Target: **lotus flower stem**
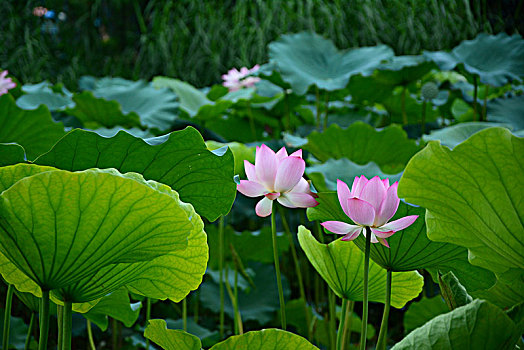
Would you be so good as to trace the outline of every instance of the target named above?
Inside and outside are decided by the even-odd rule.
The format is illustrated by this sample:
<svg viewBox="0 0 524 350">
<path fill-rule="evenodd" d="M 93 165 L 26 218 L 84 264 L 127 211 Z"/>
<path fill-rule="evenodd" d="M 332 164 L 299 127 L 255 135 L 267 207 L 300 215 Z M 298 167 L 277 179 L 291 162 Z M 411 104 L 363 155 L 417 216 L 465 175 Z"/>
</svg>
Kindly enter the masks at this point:
<svg viewBox="0 0 524 350">
<path fill-rule="evenodd" d="M 149 321 L 151 317 L 151 299 L 148 297 L 146 297 L 146 315 L 145 326 L 147 327 Z M 148 338 L 146 340 L 146 350 L 149 350 L 150 344 L 150 342 Z"/>
<path fill-rule="evenodd" d="M 219 320 L 220 324 L 219 329 L 220 339 L 223 339 L 224 333 L 224 284 L 223 280 L 224 262 L 224 218 L 222 215 L 219 220 L 218 228 L 219 240 L 219 280 L 220 302 L 220 313 Z"/>
<path fill-rule="evenodd" d="M 62 350 L 71 350 L 72 327 L 72 302 L 65 300 L 63 310 L 63 316 L 62 337 L 63 335 L 62 342 Z"/>
<path fill-rule="evenodd" d="M 233 307 L 234 313 L 234 334 L 239 335 L 243 334 L 243 327 L 241 317 L 238 306 L 238 288 L 237 284 L 238 272 L 235 267 L 235 291 L 232 291 L 229 283 L 228 272 L 227 268 L 225 278 L 226 279 L 225 286 L 231 301 Z"/>
<path fill-rule="evenodd" d="M 271 218 L 272 238 L 273 249 L 274 261 L 277 283 L 279 296 L 280 309 L 281 319 L 281 324 L 282 330 L 286 330 L 286 324 L 285 305 L 283 293 L 279 263 L 279 257 L 278 250 L 276 233 L 275 210 L 272 210 Z M 274 206 L 274 203 L 271 204 Z"/>
<path fill-rule="evenodd" d="M 473 105 L 474 111 L 473 120 L 476 121 L 477 121 L 478 112 L 477 111 L 478 90 L 478 83 L 477 76 L 475 75 L 473 76 L 474 86 L 474 95 L 473 100 L 474 98 Z"/>
<path fill-rule="evenodd" d="M 365 350 L 366 348 L 367 331 L 368 309 L 368 296 L 369 262 L 370 253 L 371 235 L 371 230 L 369 226 L 366 226 L 366 242 L 365 249 L 364 272 L 364 277 L 363 300 L 363 305 L 362 324 L 360 344 L 360 349 Z"/>
<path fill-rule="evenodd" d="M 14 289 L 13 285 L 9 284 L 8 286 L 6 298 L 5 311 L 4 316 L 3 339 L 3 344 L 2 349 L 7 350 L 9 349 L 9 340 L 10 324 L 11 312 L 12 300 Z"/>
<path fill-rule="evenodd" d="M 306 323 L 309 325 L 311 321 L 307 306 L 307 302 L 301 269 L 296 249 L 290 229 L 285 216 L 285 212 L 283 208 L 279 206 L 279 211 L 283 227 L 286 234 L 288 238 L 295 267 L 295 271 L 297 279 L 299 286 L 300 296 L 304 301 L 304 310 L 306 319 Z M 311 340 L 312 336 L 311 332 L 309 332 L 309 326 L 308 329 L 308 340 Z"/>
<path fill-rule="evenodd" d="M 408 123 L 408 121 L 406 111 L 406 95 L 407 89 L 404 85 L 401 96 L 401 110 L 403 125 L 407 125 Z"/>
<path fill-rule="evenodd" d="M 35 318 L 35 314 L 36 313 L 32 312 L 30 318 L 29 327 L 28 325 L 28 330 L 25 343 L 24 350 L 29 350 L 30 348 L 30 344 L 32 332 L 34 327 Z"/>
<path fill-rule="evenodd" d="M 91 323 L 89 319 L 85 319 L 87 320 L 86 326 L 88 335 L 88 339 L 90 347 L 90 350 L 96 350 L 96 346 L 94 342 L 92 330 Z"/>
<path fill-rule="evenodd" d="M 386 295 L 382 321 L 377 344 L 376 349 L 379 350 L 386 350 L 387 339 L 388 323 L 390 307 L 391 299 L 392 274 L 392 272 L 390 269 L 387 269 L 386 290 Z"/>
<path fill-rule="evenodd" d="M 338 350 L 342 350 L 346 347 L 344 347 L 344 343 L 345 341 L 344 336 L 346 324 L 346 317 L 348 300 L 344 298 L 342 300 L 341 316 L 338 330 L 337 335 L 336 349 Z"/>
<path fill-rule="evenodd" d="M 483 121 L 487 121 L 487 101 L 489 90 L 489 85 L 486 85 L 485 89 L 484 100 L 483 108 L 482 119 Z"/>
<path fill-rule="evenodd" d="M 39 346 L 39 350 L 47 350 L 47 344 L 49 329 L 49 290 L 42 290 L 42 296 L 40 306 L 40 325 Z"/>
<path fill-rule="evenodd" d="M 350 300 L 348 302 L 347 318 L 346 321 L 346 325 L 344 329 L 344 335 L 343 333 L 344 340 L 348 340 L 348 343 L 350 343 L 351 335 L 351 328 L 353 317 L 354 302 Z"/>
<path fill-rule="evenodd" d="M 328 295 L 329 309 L 329 331 L 330 337 L 329 339 L 330 343 L 330 347 L 328 348 L 333 348 L 334 344 L 336 344 L 337 337 L 336 326 L 336 301 L 335 294 L 331 292 L 331 289 Z"/>
<path fill-rule="evenodd" d="M 117 320 L 113 318 L 112 321 L 112 349 L 115 350 L 119 349 L 118 343 L 119 339 L 119 327 L 118 322 Z"/>
<path fill-rule="evenodd" d="M 183 330 L 187 332 L 187 297 L 183 299 L 182 306 L 182 310 L 183 326 Z"/>
<path fill-rule="evenodd" d="M 58 305 L 57 303 L 57 325 L 58 331 L 57 344 L 57 348 L 58 350 L 62 350 L 63 344 L 63 305 Z"/>
</svg>

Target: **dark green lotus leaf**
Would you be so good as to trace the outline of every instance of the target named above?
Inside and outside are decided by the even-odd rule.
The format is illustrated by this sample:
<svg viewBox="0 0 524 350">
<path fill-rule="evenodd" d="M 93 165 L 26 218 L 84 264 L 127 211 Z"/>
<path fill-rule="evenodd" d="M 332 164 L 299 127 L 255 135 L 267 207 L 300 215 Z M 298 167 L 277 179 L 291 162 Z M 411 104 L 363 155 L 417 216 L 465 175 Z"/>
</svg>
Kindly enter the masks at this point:
<svg viewBox="0 0 524 350">
<path fill-rule="evenodd" d="M 488 289 L 474 291 L 470 291 L 473 297 L 487 300 L 501 308 L 510 308 L 518 304 L 522 303 L 522 300 L 524 300 L 524 291 L 521 284 L 513 281 L 506 282 L 506 281 L 501 279 L 497 279 L 495 285 Z"/>
<path fill-rule="evenodd" d="M 220 335 L 218 330 L 212 330 L 205 328 L 200 325 L 196 323 L 193 317 L 188 317 L 185 321 L 187 325 L 187 332 L 198 337 L 202 342 L 203 348 L 208 348 L 220 341 L 221 339 Z M 176 320 L 166 319 L 166 323 L 169 329 L 173 329 L 184 330 L 184 320 L 181 318 Z"/>
<path fill-rule="evenodd" d="M 270 350 L 276 349 L 283 350 L 294 350 L 298 349 L 305 350 L 319 349 L 305 339 L 295 334 L 278 329 L 262 329 L 264 330 L 247 332 L 242 335 L 232 336 L 226 340 L 213 346 L 210 350 L 224 350 L 247 349 Z"/>
<path fill-rule="evenodd" d="M 339 159 L 346 158 L 359 165 L 364 165 L 370 162 L 376 163 L 384 172 L 394 174 L 402 171 L 409 160 L 419 149 L 414 140 L 408 139 L 407 134 L 398 125 L 391 125 L 379 131 L 367 124 L 360 122 L 356 122 L 346 129 L 342 129 L 336 125 L 331 125 L 328 129 L 321 133 L 314 131 L 308 137 L 308 143 L 302 147 L 312 153 L 314 157 L 324 162 L 331 158 Z"/>
<path fill-rule="evenodd" d="M 358 48 L 345 51 L 339 51 L 332 42 L 316 34 L 307 32 L 284 35 L 277 40 L 269 44 L 269 60 L 275 63 L 284 81 L 290 84 L 294 93 L 301 95 L 305 94 L 310 86 L 314 85 L 321 89 L 332 91 L 345 88 L 350 77 L 355 74 L 370 75 L 382 60 L 390 58 L 394 55 L 392 49 L 384 45 Z"/>
<path fill-rule="evenodd" d="M 438 51 L 439 52 L 425 52 L 424 55 L 431 59 L 439 66 L 441 70 L 452 70 L 458 65 L 462 65 L 467 72 L 480 76 L 480 82 L 493 86 L 498 87 L 502 86 L 514 80 L 520 80 L 524 75 L 524 41 L 521 36 L 517 34 L 509 36 L 505 33 L 500 33 L 496 35 L 490 35 L 482 33 L 472 40 L 466 40 L 453 49 L 450 53 Z"/>
<path fill-rule="evenodd" d="M 520 337 L 522 332 L 516 325 L 502 310 L 486 301 L 476 299 L 471 303 L 436 317 L 419 328 L 414 330 L 392 348 L 396 350 L 405 349 L 462 349 L 466 350 L 489 349 L 513 349 Z"/>
<path fill-rule="evenodd" d="M 28 329 L 28 326 L 24 322 L 22 318 L 10 316 L 10 325 L 9 344 L 9 348 L 23 349 L 25 345 L 25 341 Z M 0 307 L 0 329 L 3 329 L 4 325 L 5 309 Z M 3 339 L 3 332 L 1 332 L 0 337 L 0 341 L 4 340 Z"/>
<path fill-rule="evenodd" d="M 20 163 L 25 161 L 25 151 L 23 147 L 18 144 L 14 143 L 0 143 L 0 167 Z"/>
<path fill-rule="evenodd" d="M 524 95 L 522 95 L 504 99 L 496 99 L 488 102 L 487 117 L 488 121 L 493 121 L 511 125 L 516 131 L 524 129 Z"/>
<path fill-rule="evenodd" d="M 21 89 L 26 93 L 19 97 L 16 101 L 17 106 L 25 110 L 32 110 L 37 109 L 40 105 L 44 105 L 51 111 L 58 111 L 66 109 L 68 107 L 73 107 L 74 103 L 72 99 L 72 94 L 67 89 L 61 88 L 57 91 L 54 90 L 49 82 L 45 81 L 38 84 L 30 85 L 32 84 L 26 84 Z"/>
<path fill-rule="evenodd" d="M 379 82 L 393 86 L 401 85 L 405 86 L 420 79 L 434 68 L 435 68 L 435 64 L 422 55 L 416 56 L 407 55 L 403 56 L 394 56 L 377 66 L 377 71 L 374 75 Z"/>
<path fill-rule="evenodd" d="M 235 171 L 235 175 L 238 175 L 242 177 L 245 175 L 244 164 L 244 159 L 254 164 L 255 160 L 255 154 L 256 148 L 247 146 L 244 144 L 236 142 L 222 143 L 210 140 L 206 142 L 207 148 L 212 151 L 220 148 L 226 146 L 230 148 L 232 152 L 234 157 Z"/>
<path fill-rule="evenodd" d="M 154 87 L 149 83 L 142 81 L 131 81 L 120 78 L 115 78 L 105 77 L 98 79 L 92 79 L 91 84 L 82 84 L 89 90 L 91 90 L 94 96 L 108 100 L 116 100 L 122 107 L 122 113 L 127 114 L 134 112 L 140 117 L 141 124 L 151 128 L 156 128 L 160 130 L 169 130 L 176 118 L 176 111 L 178 104 L 175 100 L 176 96 L 170 91 L 166 89 L 158 89 Z"/>
<path fill-rule="evenodd" d="M 51 290 L 66 287 L 110 264 L 146 261 L 178 249 L 185 249 L 192 225 L 189 219 L 191 206 L 180 201 L 175 191 L 167 192 L 167 186 L 145 181 L 137 174 L 121 174 L 114 170 L 90 170 L 74 173 L 61 170 L 49 170 L 19 180 L 0 195 L 0 233 L 1 237 L 0 252 L 43 289 Z M 30 167 L 25 164 L 19 164 L 8 168 Z"/>
<path fill-rule="evenodd" d="M 148 128 L 148 130 L 144 130 L 137 128 L 125 128 L 118 126 L 111 128 L 106 128 L 86 129 L 86 130 L 95 132 L 101 136 L 108 138 L 115 136 L 118 132 L 122 130 L 131 135 L 139 138 L 146 139 L 156 137 L 151 132 Z"/>
<path fill-rule="evenodd" d="M 414 156 L 406 168 L 399 185 L 399 196 L 410 202 L 426 208 L 427 235 L 431 240 L 461 245 L 469 250 L 469 259 L 473 264 L 494 272 L 517 290 L 524 290 L 524 244 L 521 238 L 524 231 L 524 189 L 521 185 L 524 181 L 524 139 L 513 136 L 506 128 L 489 128 L 475 134 L 452 150 L 440 145 L 436 142 L 430 142 L 423 151 Z"/>
<path fill-rule="evenodd" d="M 378 80 L 375 75 L 369 76 L 364 76 L 360 75 L 353 75 L 350 79 L 347 89 L 352 98 L 352 102 L 359 104 L 363 104 L 372 105 L 377 102 L 379 103 L 389 97 L 393 92 L 394 86 Z"/>
<path fill-rule="evenodd" d="M 363 293 L 363 274 L 364 254 L 354 243 L 337 240 L 327 244 L 321 244 L 314 238 L 310 231 L 303 226 L 299 226 L 298 235 L 299 242 L 310 262 L 327 283 L 337 296 L 353 301 L 362 301 Z M 417 297 L 422 290 L 423 278 L 415 271 L 392 273 L 392 288 L 391 305 L 396 308 L 401 308 L 409 301 Z M 368 296 L 370 301 L 384 303 L 386 288 L 386 270 L 371 260 L 369 267 L 369 292 Z"/>
<path fill-rule="evenodd" d="M 442 145 L 444 145 L 452 149 L 456 146 L 464 141 L 474 134 L 487 128 L 494 127 L 503 127 L 507 125 L 497 123 L 481 122 L 468 122 L 454 125 L 444 128 L 432 131 L 429 135 L 424 135 L 423 138 L 425 142 L 432 141 L 440 141 Z"/>
<path fill-rule="evenodd" d="M 19 108 L 15 103 L 14 99 L 8 93 L 0 97 L 0 143 L 9 143 L 14 142 L 20 145 L 25 149 L 28 160 L 33 160 L 39 155 L 50 149 L 65 133 L 64 129 L 62 124 L 53 121 L 48 109 L 44 106 L 39 107 L 35 110 L 31 111 L 27 111 Z"/>
<path fill-rule="evenodd" d="M 371 244 L 370 258 L 381 266 L 396 271 L 407 271 L 428 268 L 437 268 L 443 271 L 453 271 L 470 290 L 480 290 L 489 288 L 495 284 L 495 276 L 489 271 L 479 267 L 471 265 L 467 260 L 467 249 L 453 244 L 433 242 L 426 237 L 426 228 L 424 222 L 424 208 L 416 207 L 400 202 L 397 212 L 391 221 L 409 215 L 420 215 L 416 222 L 404 230 L 398 232 L 387 239 L 390 249 L 378 244 Z M 310 220 L 328 221 L 333 220 L 354 224 L 345 214 L 340 206 L 336 192 L 319 193 L 319 205 L 313 208 L 308 208 L 307 215 Z M 365 242 L 362 236 L 354 241 L 360 249 L 364 249 Z M 352 182 L 347 183 L 350 187 Z"/>
<path fill-rule="evenodd" d="M 405 110 L 408 124 L 420 124 L 422 119 L 423 103 L 415 98 L 408 92 L 406 92 L 405 101 Z M 403 123 L 402 108 L 402 98 L 401 96 L 402 92 L 390 96 L 381 102 L 389 113 L 392 122 L 401 124 Z M 440 113 L 437 107 L 433 106 L 431 103 L 426 103 L 426 122 L 433 122 L 439 117 Z"/>
<path fill-rule="evenodd" d="M 450 311 L 445 302 L 440 295 L 430 298 L 423 298 L 420 300 L 412 303 L 404 315 L 403 323 L 405 332 L 408 333 L 417 328 L 424 325 L 427 322 L 439 315 L 446 313 Z"/>
<path fill-rule="evenodd" d="M 386 175 L 381 171 L 379 166 L 372 162 L 365 165 L 358 165 L 345 158 L 339 159 L 329 159 L 325 162 L 321 164 L 316 164 L 306 168 L 306 173 L 313 183 L 318 191 L 336 191 L 337 187 L 337 178 L 349 184 L 353 182 L 355 176 L 365 175 L 368 179 L 378 175 L 382 178 L 389 178 L 391 183 L 399 180 L 402 174 Z"/>
<path fill-rule="evenodd" d="M 202 344 L 199 338 L 182 330 L 167 329 L 166 321 L 161 319 L 153 319 L 149 321 L 144 333 L 144 337 L 152 341 L 165 350 L 199 350 L 202 348 Z"/>
<path fill-rule="evenodd" d="M 137 320 L 139 316 L 141 306 L 141 302 L 135 303 L 130 303 L 129 294 L 125 289 L 119 289 L 103 298 L 92 308 L 88 312 L 83 314 L 84 317 L 98 326 L 102 331 L 106 331 L 108 327 L 108 316 L 123 323 L 128 328 L 132 326 Z"/>
<path fill-rule="evenodd" d="M 66 113 L 72 115 L 82 122 L 86 128 L 95 128 L 99 126 L 110 128 L 115 126 L 130 127 L 140 126 L 140 118 L 134 111 L 126 114 L 122 113 L 122 108 L 118 102 L 114 100 L 109 101 L 103 98 L 98 98 L 94 97 L 93 93 L 89 91 L 85 91 L 75 95 L 73 98 L 76 107 L 67 109 Z"/>
<path fill-rule="evenodd" d="M 178 192 L 182 201 L 191 203 L 197 212 L 210 220 L 214 220 L 229 212 L 236 194 L 236 186 L 233 180 L 234 172 L 234 160 L 232 152 L 228 150 L 220 156 L 208 150 L 201 136 L 196 129 L 189 127 L 183 130 L 171 133 L 158 138 L 143 140 L 121 131 L 111 138 L 106 138 L 85 130 L 74 130 L 70 132 L 47 153 L 38 158 L 35 162 L 44 165 L 49 165 L 62 169 L 73 171 L 83 170 L 91 168 L 114 168 L 123 173 L 130 172 L 141 173 L 145 178 L 165 183 Z"/>
</svg>

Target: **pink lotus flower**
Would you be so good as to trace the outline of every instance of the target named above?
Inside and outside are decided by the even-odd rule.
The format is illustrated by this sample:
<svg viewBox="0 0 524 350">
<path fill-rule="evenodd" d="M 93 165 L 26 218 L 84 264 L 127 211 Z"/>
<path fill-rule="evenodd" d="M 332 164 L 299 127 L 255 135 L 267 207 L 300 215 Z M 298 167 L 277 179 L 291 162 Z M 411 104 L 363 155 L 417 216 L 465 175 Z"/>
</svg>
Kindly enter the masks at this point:
<svg viewBox="0 0 524 350">
<path fill-rule="evenodd" d="M 40 6 L 33 8 L 33 15 L 39 17 L 41 17 L 45 15 L 48 11 L 48 9 L 44 7 Z"/>
<path fill-rule="evenodd" d="M 254 73 L 260 68 L 258 64 L 249 69 L 246 67 L 242 67 L 239 72 L 236 68 L 229 70 L 227 74 L 222 75 L 223 82 L 223 86 L 228 87 L 229 91 L 236 91 L 244 87 L 252 87 L 257 82 L 261 79 L 257 77 L 246 77 L 250 74 Z"/>
<path fill-rule="evenodd" d="M 418 215 L 407 216 L 397 220 L 387 223 L 396 213 L 400 201 L 397 194 L 398 181 L 389 186 L 389 179 L 382 180 L 377 176 L 369 180 L 363 175 L 360 178 L 356 176 L 350 191 L 346 183 L 337 179 L 337 192 L 340 204 L 345 214 L 357 224 L 355 225 L 348 224 L 344 222 L 334 221 L 328 221 L 320 224 L 333 233 L 346 235 L 341 240 L 348 241 L 356 239 L 362 231 L 366 236 L 365 227 L 371 227 L 371 242 L 375 243 L 379 242 L 389 248 L 386 239 L 396 232 L 404 229 L 411 225 L 418 217 Z"/>
<path fill-rule="evenodd" d="M 237 188 L 239 192 L 249 197 L 258 197 L 263 195 L 265 197 L 257 203 L 255 210 L 257 215 L 261 217 L 268 217 L 272 212 L 272 206 L 275 199 L 281 204 L 290 208 L 304 208 L 317 206 L 318 203 L 311 192 L 309 184 L 303 177 L 305 167 L 305 163 L 302 157 L 302 150 L 297 151 L 288 156 L 286 149 L 283 147 L 276 153 L 264 144 L 256 149 L 255 166 L 246 160 L 244 162 L 245 170 L 248 180 L 241 180 Z"/>
<path fill-rule="evenodd" d="M 6 78 L 8 71 L 6 70 L 1 73 L 0 74 L 0 95 L 6 94 L 8 91 L 8 90 L 13 88 L 16 87 L 16 83 L 13 82 L 11 78 Z"/>
</svg>

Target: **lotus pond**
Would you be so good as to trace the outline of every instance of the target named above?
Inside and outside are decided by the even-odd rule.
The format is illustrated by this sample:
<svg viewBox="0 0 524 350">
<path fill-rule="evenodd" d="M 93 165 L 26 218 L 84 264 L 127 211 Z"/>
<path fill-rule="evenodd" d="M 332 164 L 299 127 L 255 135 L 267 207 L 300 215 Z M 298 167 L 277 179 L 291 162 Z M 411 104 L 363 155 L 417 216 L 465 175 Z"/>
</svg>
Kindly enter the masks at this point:
<svg viewBox="0 0 524 350">
<path fill-rule="evenodd" d="M 81 77 L 78 92 L 50 83 L 26 84 L 4 71 L 0 76 L 0 288 L 3 349 L 262 349 L 522 349 L 524 324 L 524 42 L 521 36 L 481 34 L 449 51 L 428 52 L 415 56 L 398 56 L 386 45 L 340 50 L 329 40 L 313 33 L 285 34 L 268 46 L 269 62 L 224 72 L 223 83 L 201 89 L 171 77 L 159 76 L 149 81 L 132 81 L 114 77 Z"/>
</svg>

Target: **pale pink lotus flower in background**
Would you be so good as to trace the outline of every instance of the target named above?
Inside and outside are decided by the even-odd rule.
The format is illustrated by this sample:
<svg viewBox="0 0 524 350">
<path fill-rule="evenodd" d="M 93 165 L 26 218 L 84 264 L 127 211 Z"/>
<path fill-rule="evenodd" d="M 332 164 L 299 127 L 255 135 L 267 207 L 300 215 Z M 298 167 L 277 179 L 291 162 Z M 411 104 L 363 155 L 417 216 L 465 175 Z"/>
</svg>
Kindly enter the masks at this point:
<svg viewBox="0 0 524 350">
<path fill-rule="evenodd" d="M 8 90 L 13 88 L 16 87 L 16 83 L 13 82 L 11 78 L 6 78 L 8 71 L 6 70 L 1 73 L 0 74 L 0 95 L 6 94 L 8 91 Z"/>
<path fill-rule="evenodd" d="M 38 17 L 42 17 L 43 16 L 47 13 L 48 9 L 44 7 L 40 6 L 33 8 L 33 15 Z"/>
<path fill-rule="evenodd" d="M 333 233 L 346 235 L 341 240 L 348 241 L 356 239 L 361 232 L 366 236 L 366 231 L 365 227 L 370 227 L 371 231 L 371 242 L 375 243 L 379 242 L 389 248 L 386 239 L 396 232 L 404 229 L 411 225 L 418 217 L 418 215 L 407 216 L 388 223 L 397 211 L 400 200 L 397 195 L 398 181 L 390 186 L 389 179 L 382 180 L 377 176 L 369 180 L 363 175 L 354 179 L 351 191 L 345 182 L 337 179 L 337 193 L 340 204 L 345 214 L 357 224 L 353 225 L 344 222 L 334 221 L 328 221 L 320 224 Z"/>
<path fill-rule="evenodd" d="M 272 212 L 273 200 L 277 200 L 281 204 L 290 208 L 304 208 L 317 206 L 318 203 L 315 199 L 308 182 L 303 177 L 305 167 L 305 163 L 302 157 L 302 150 L 297 151 L 288 156 L 286 149 L 283 147 L 276 153 L 263 143 L 262 146 L 256 148 L 255 166 L 246 160 L 244 161 L 245 169 L 248 180 L 240 180 L 240 184 L 237 187 L 238 191 L 249 197 L 258 197 L 263 195 L 265 197 L 257 203 L 255 210 L 257 215 L 261 217 L 268 217 Z"/>
<path fill-rule="evenodd" d="M 246 67 L 242 67 L 239 72 L 235 67 L 229 70 L 227 74 L 222 75 L 222 79 L 224 80 L 223 85 L 229 89 L 229 91 L 236 91 L 244 87 L 251 87 L 261 79 L 257 77 L 248 77 L 248 75 L 253 73 L 257 71 L 260 67 L 258 64 L 249 69 Z"/>
</svg>

